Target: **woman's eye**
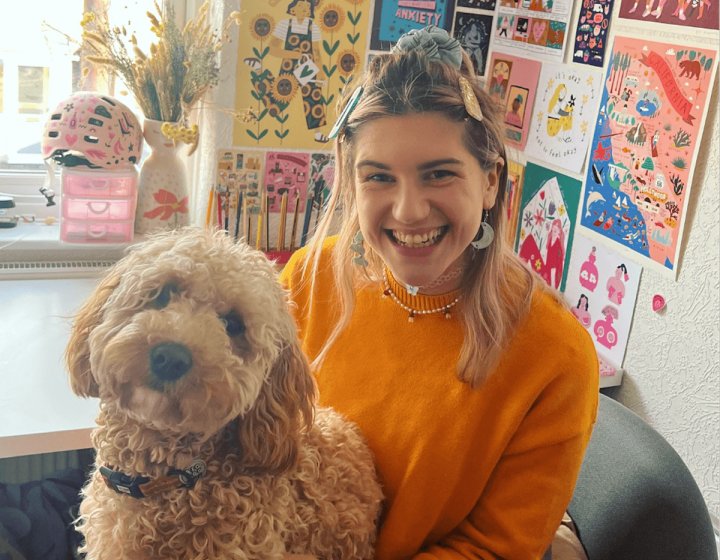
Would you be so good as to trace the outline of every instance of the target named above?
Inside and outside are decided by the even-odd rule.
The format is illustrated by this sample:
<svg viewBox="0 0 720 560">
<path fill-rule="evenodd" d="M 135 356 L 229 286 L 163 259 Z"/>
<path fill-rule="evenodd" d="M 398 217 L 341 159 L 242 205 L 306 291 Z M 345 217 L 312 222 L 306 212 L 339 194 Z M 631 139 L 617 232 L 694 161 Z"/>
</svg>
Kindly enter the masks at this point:
<svg viewBox="0 0 720 560">
<path fill-rule="evenodd" d="M 369 175 L 365 178 L 365 182 L 390 182 L 394 179 L 390 175 L 382 173 L 378 173 Z"/>
<path fill-rule="evenodd" d="M 452 171 L 440 169 L 441 170 L 433 170 L 428 173 L 428 179 L 433 180 L 439 180 L 454 176 L 455 175 Z"/>
<path fill-rule="evenodd" d="M 177 294 L 179 290 L 177 285 L 173 283 L 170 283 L 163 286 L 158 294 L 155 298 L 152 303 L 153 307 L 157 309 L 161 309 L 165 308 L 169 304 L 173 294 Z"/>
<path fill-rule="evenodd" d="M 245 327 L 244 323 L 242 319 L 236 312 L 231 312 L 222 317 L 222 320 L 225 324 L 226 332 L 230 337 L 234 337 L 243 334 L 245 331 Z"/>
</svg>

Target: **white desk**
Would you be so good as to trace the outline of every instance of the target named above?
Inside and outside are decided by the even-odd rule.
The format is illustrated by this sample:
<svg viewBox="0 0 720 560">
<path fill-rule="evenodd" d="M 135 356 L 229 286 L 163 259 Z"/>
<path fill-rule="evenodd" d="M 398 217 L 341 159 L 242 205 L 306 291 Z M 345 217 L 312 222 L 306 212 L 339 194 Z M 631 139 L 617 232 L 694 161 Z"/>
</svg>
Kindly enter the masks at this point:
<svg viewBox="0 0 720 560">
<path fill-rule="evenodd" d="M 64 362 L 64 353 L 70 330 L 71 319 L 97 283 L 98 278 L 0 280 L 0 458 L 91 447 L 90 432 L 95 423 L 98 407 L 98 399 L 83 399 L 72 394 Z"/>
</svg>

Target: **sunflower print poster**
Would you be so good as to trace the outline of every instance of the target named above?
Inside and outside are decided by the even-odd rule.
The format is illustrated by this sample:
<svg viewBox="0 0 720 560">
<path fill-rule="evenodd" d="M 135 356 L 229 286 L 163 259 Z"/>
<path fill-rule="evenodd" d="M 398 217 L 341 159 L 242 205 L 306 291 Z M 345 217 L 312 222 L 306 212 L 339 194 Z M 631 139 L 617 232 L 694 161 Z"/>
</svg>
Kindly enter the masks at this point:
<svg viewBox="0 0 720 560">
<path fill-rule="evenodd" d="M 236 77 L 235 109 L 245 116 L 236 121 L 233 132 L 233 145 L 289 149 L 322 149 L 336 117 L 335 107 L 340 94 L 363 69 L 371 0 L 269 0 L 265 2 L 241 2 L 241 20 Z"/>
</svg>

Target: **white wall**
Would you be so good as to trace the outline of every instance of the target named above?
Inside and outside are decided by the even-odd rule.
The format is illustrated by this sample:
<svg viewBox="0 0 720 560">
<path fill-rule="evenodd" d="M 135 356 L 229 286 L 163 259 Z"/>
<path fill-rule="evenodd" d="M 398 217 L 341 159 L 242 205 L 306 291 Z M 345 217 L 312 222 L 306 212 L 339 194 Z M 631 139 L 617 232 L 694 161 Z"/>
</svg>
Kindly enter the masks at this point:
<svg viewBox="0 0 720 560">
<path fill-rule="evenodd" d="M 718 124 L 718 81 L 717 77 L 701 145 L 689 203 L 685 236 L 677 281 L 666 278 L 646 268 L 643 273 L 624 365 L 626 372 L 621 386 L 606 391 L 645 419 L 666 438 L 687 464 L 695 478 L 716 521 L 720 516 L 720 165 L 720 132 Z M 664 314 L 658 314 L 651 310 L 652 296 L 661 293 L 668 303 Z"/>
</svg>

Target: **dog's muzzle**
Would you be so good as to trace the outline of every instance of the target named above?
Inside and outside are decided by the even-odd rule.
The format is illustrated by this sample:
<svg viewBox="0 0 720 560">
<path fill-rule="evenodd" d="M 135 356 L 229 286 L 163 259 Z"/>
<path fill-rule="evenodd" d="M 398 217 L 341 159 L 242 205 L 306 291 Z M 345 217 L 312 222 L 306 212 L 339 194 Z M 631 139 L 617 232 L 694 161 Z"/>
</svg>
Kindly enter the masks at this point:
<svg viewBox="0 0 720 560">
<path fill-rule="evenodd" d="M 150 351 L 150 370 L 155 377 L 164 382 L 171 382 L 179 379 L 185 375 L 192 367 L 192 353 L 185 345 L 177 343 L 164 343 L 154 346 Z"/>
</svg>

